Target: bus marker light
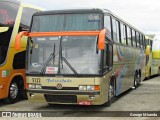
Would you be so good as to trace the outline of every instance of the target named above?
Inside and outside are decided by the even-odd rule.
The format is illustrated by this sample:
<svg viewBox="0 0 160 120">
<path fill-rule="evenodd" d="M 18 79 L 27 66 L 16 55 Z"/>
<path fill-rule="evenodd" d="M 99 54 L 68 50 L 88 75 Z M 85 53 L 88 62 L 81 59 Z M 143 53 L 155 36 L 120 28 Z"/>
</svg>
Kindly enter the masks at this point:
<svg viewBox="0 0 160 120">
<path fill-rule="evenodd" d="M 95 90 L 100 90 L 100 86 L 99 85 L 95 85 Z"/>
<path fill-rule="evenodd" d="M 0 89 L 3 89 L 5 87 L 2 85 L 0 85 Z"/>
<path fill-rule="evenodd" d="M 91 102 L 89 101 L 81 101 L 77 103 L 80 105 L 91 105 Z"/>
</svg>

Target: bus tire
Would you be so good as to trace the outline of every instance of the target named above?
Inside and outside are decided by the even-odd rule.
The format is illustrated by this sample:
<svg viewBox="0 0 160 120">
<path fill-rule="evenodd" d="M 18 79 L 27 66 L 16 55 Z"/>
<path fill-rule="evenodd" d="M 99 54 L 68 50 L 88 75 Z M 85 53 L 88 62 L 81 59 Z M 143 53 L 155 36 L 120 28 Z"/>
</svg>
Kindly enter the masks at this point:
<svg viewBox="0 0 160 120">
<path fill-rule="evenodd" d="M 138 79 L 137 83 L 137 87 L 140 85 L 141 81 L 141 70 L 139 70 L 138 74 L 137 78 L 138 76 L 137 80 Z"/>
<path fill-rule="evenodd" d="M 28 99 L 27 95 L 26 90 L 22 90 L 24 91 L 22 92 L 20 97 L 23 99 Z"/>
<path fill-rule="evenodd" d="M 28 97 L 27 98 L 27 93 L 25 88 L 23 78 L 21 77 L 19 77 L 20 91 L 20 97 L 23 99 L 27 99 Z"/>
<path fill-rule="evenodd" d="M 116 81 L 114 76 L 113 78 L 112 76 L 110 83 L 108 93 L 108 101 L 102 105 L 105 107 L 109 107 L 112 103 L 115 97 L 116 90 L 115 87 L 116 83 L 114 82 Z"/>
<path fill-rule="evenodd" d="M 19 85 L 17 80 L 16 79 L 12 81 L 9 87 L 9 89 L 8 98 L 3 99 L 3 102 L 9 104 L 10 104 L 14 103 L 18 101 L 20 96 L 19 91 Z"/>
<path fill-rule="evenodd" d="M 134 81 L 133 86 L 135 90 L 138 86 L 138 73 L 137 70 L 134 76 Z"/>
</svg>

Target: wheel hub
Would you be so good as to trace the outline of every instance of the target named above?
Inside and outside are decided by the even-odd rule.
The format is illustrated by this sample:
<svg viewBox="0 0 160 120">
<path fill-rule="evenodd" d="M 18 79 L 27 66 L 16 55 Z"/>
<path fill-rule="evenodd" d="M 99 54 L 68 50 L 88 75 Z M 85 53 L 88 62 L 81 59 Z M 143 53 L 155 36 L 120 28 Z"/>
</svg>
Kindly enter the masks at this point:
<svg viewBox="0 0 160 120">
<path fill-rule="evenodd" d="M 10 96 L 14 99 L 17 97 L 18 93 L 18 85 L 16 83 L 12 83 L 10 87 Z"/>
</svg>

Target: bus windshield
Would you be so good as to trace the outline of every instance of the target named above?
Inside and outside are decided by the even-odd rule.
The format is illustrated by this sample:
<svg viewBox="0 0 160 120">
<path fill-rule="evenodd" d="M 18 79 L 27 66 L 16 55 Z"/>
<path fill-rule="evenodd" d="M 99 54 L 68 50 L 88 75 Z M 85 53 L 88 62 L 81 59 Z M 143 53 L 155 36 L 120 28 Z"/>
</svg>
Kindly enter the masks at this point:
<svg viewBox="0 0 160 120">
<path fill-rule="evenodd" d="M 74 75 L 87 74 L 91 74 L 96 75 L 100 73 L 100 52 L 101 51 L 97 52 L 97 36 L 59 36 L 55 37 L 36 37 L 30 38 L 29 42 L 28 57 L 28 64 L 27 73 L 40 74 L 59 74 L 63 75 L 70 74 Z"/>
<path fill-rule="evenodd" d="M 0 27 L 9 26 L 13 26 L 16 18 L 19 6 L 19 4 L 6 2 L 1 2 L 0 7 Z"/>
<path fill-rule="evenodd" d="M 6 2 L 4 1 L 5 2 L 1 2 L 0 5 L 0 64 L 3 64 L 6 59 L 6 55 L 7 55 L 8 48 L 12 33 L 14 24 L 17 14 L 19 6 L 19 4 Z"/>
<path fill-rule="evenodd" d="M 33 19 L 33 23 L 31 28 L 31 32 L 45 32 L 62 31 L 85 31 L 100 30 L 100 26 L 101 22 L 100 20 L 101 14 L 95 14 L 91 13 L 93 14 L 66 14 L 50 15 L 34 16 Z"/>
<path fill-rule="evenodd" d="M 42 74 L 54 74 L 69 75 L 69 74 L 73 75 L 88 74 L 88 75 L 92 74 L 96 75 L 100 73 L 100 52 L 97 52 L 97 36 L 60 36 L 54 37 L 48 36 L 46 37 L 33 37 L 29 39 L 28 60 L 28 64 L 27 73 Z M 42 15 L 37 15 L 33 16 L 33 22 L 31 28 L 31 32 L 52 32 L 75 31 L 98 31 L 100 30 L 101 22 L 100 20 L 101 14 L 98 14 L 93 13 L 89 14 L 74 14 Z"/>
</svg>

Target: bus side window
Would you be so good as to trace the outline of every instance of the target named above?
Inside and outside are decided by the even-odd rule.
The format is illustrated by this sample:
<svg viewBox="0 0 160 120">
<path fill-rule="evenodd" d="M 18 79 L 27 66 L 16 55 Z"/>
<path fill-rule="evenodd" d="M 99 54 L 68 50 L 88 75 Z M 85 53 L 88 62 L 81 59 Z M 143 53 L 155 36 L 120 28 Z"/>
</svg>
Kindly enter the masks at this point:
<svg viewBox="0 0 160 120">
<path fill-rule="evenodd" d="M 137 47 L 140 47 L 139 38 L 139 34 L 140 33 L 136 32 L 136 39 Z"/>
<path fill-rule="evenodd" d="M 145 43 L 144 39 L 144 35 L 142 35 L 142 46 L 144 50 L 145 48 L 145 46 L 144 41 Z"/>
<path fill-rule="evenodd" d="M 131 30 L 127 25 L 127 37 L 128 45 L 131 46 L 132 46 L 131 35 Z"/>
<path fill-rule="evenodd" d="M 113 17 L 112 20 L 112 31 L 113 41 L 117 43 L 118 43 L 117 34 L 117 30 L 116 21 Z"/>
<path fill-rule="evenodd" d="M 120 24 L 121 34 L 121 43 L 125 45 L 127 44 L 126 41 L 126 26 L 122 23 Z"/>
<path fill-rule="evenodd" d="M 37 13 L 37 10 L 32 8 L 28 8 L 24 7 L 23 10 L 22 17 L 21 18 L 21 22 L 19 28 L 19 32 L 22 31 L 29 31 L 29 29 L 31 21 L 32 16 L 36 11 Z"/>
<path fill-rule="evenodd" d="M 117 42 L 120 43 L 120 22 L 118 21 L 116 21 L 117 34 Z"/>
<path fill-rule="evenodd" d="M 146 43 L 145 36 L 143 34 L 143 44 L 145 50 Z"/>
<path fill-rule="evenodd" d="M 142 42 L 143 38 L 142 40 L 142 34 L 140 34 L 140 48 L 142 48 L 143 43 L 142 45 L 143 40 Z"/>
<path fill-rule="evenodd" d="M 142 34 L 142 48 L 144 49 L 144 39 L 143 38 L 144 38 Z"/>
<path fill-rule="evenodd" d="M 119 43 L 120 43 L 120 38 L 119 29 L 120 31 L 119 26 L 119 21 L 118 21 L 113 18 L 112 19 L 112 33 L 114 42 Z"/>
<path fill-rule="evenodd" d="M 136 47 L 136 39 L 135 30 L 132 29 L 132 37 L 133 47 Z"/>
<path fill-rule="evenodd" d="M 152 40 L 150 40 L 150 45 L 152 51 Z"/>
<path fill-rule="evenodd" d="M 106 37 L 111 40 L 111 17 L 109 16 L 104 16 L 104 28 L 107 29 Z"/>
</svg>

